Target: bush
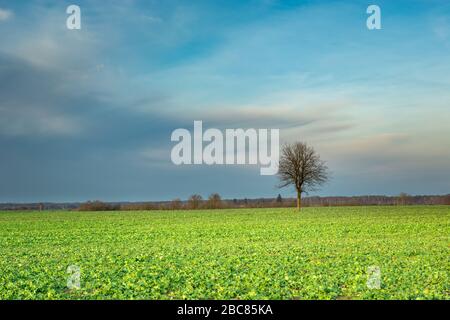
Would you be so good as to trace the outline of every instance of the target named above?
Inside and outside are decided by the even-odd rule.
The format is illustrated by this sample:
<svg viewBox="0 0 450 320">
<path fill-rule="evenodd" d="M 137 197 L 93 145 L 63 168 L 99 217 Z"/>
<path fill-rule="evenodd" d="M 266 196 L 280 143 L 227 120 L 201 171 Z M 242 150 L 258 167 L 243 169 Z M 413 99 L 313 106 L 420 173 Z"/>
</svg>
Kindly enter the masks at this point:
<svg viewBox="0 0 450 320">
<path fill-rule="evenodd" d="M 207 205 L 206 205 L 208 209 L 217 209 L 222 208 L 223 204 L 222 203 L 221 196 L 217 193 L 212 193 L 208 198 Z"/>
<path fill-rule="evenodd" d="M 97 200 L 95 201 L 89 201 L 80 205 L 78 209 L 78 211 L 112 211 L 119 210 L 121 206 L 117 205 L 114 205 L 106 203 Z"/>
<path fill-rule="evenodd" d="M 175 199 L 170 202 L 169 208 L 172 210 L 179 210 L 183 208 L 183 206 L 182 201 L 178 198 Z"/>
<path fill-rule="evenodd" d="M 191 209 L 198 209 L 202 203 L 203 199 L 200 195 L 196 194 L 193 194 L 188 200 L 188 208 Z"/>
<path fill-rule="evenodd" d="M 121 210 L 128 211 L 144 211 L 157 210 L 160 208 L 156 205 L 151 203 L 133 203 L 129 204 L 124 204 L 121 206 Z"/>
</svg>

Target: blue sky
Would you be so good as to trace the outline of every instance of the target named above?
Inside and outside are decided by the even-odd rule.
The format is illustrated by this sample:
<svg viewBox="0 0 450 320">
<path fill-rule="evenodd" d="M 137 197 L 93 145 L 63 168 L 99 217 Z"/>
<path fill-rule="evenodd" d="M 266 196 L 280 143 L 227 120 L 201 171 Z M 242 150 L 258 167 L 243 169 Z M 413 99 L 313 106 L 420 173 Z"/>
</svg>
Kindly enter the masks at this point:
<svg viewBox="0 0 450 320">
<path fill-rule="evenodd" d="M 216 191 L 228 198 L 290 196 L 294 190 L 278 190 L 276 177 L 260 176 L 258 166 L 174 166 L 170 160 L 170 133 L 177 128 L 192 128 L 194 120 L 203 120 L 205 127 L 232 128 L 280 128 L 282 142 L 306 141 L 315 147 L 332 171 L 332 180 L 315 195 L 397 194 L 404 191 L 413 194 L 450 193 L 450 3 L 446 1 L 278 1 L 274 0 L 234 1 L 0 1 L 0 201 L 81 201 L 91 199 L 134 201 L 185 198 L 193 193 L 208 194 Z M 79 4 L 82 12 L 82 30 L 66 30 L 66 9 L 69 4 Z M 370 31 L 366 28 L 366 7 L 371 4 L 380 5 L 383 29 Z"/>
</svg>

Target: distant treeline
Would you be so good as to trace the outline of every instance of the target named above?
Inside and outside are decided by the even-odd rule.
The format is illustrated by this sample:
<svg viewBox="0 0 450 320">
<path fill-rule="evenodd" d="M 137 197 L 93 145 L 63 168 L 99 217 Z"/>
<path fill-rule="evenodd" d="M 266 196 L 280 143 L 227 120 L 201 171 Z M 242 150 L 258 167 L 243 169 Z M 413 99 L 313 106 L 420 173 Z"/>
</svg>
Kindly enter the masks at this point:
<svg viewBox="0 0 450 320">
<path fill-rule="evenodd" d="M 126 211 L 147 210 L 169 210 L 192 209 L 215 209 L 238 208 L 261 208 L 292 207 L 296 207 L 296 199 L 292 198 L 282 198 L 280 194 L 275 198 L 245 199 L 229 199 L 223 200 L 219 194 L 215 193 L 210 195 L 207 199 L 203 199 L 200 195 L 193 195 L 187 200 L 175 199 L 171 201 L 151 202 L 114 202 L 90 201 L 83 203 L 40 203 L 18 204 L 10 203 L 0 204 L 0 210 L 67 210 L 90 211 L 109 211 L 122 210 Z M 338 197 L 307 197 L 303 199 L 303 207 L 347 206 L 375 206 L 379 205 L 383 206 L 406 205 L 450 205 L 450 194 L 446 195 L 422 195 L 414 196 L 403 193 L 397 196 L 378 196 L 374 195 L 366 196 Z"/>
</svg>

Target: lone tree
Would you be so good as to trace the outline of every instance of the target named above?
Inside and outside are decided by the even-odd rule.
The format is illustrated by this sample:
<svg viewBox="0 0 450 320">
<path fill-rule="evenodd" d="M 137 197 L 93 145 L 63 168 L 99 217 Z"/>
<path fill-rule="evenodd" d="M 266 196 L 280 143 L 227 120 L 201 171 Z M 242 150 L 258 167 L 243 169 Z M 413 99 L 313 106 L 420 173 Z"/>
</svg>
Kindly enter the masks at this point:
<svg viewBox="0 0 450 320">
<path fill-rule="evenodd" d="M 320 157 L 313 148 L 302 142 L 299 142 L 291 144 L 285 144 L 282 148 L 280 157 L 278 174 L 281 182 L 279 186 L 280 188 L 285 187 L 293 184 L 297 192 L 297 209 L 300 210 L 302 193 L 306 193 L 309 191 L 313 191 L 328 180 L 329 173 L 324 161 L 320 159 Z"/>
</svg>

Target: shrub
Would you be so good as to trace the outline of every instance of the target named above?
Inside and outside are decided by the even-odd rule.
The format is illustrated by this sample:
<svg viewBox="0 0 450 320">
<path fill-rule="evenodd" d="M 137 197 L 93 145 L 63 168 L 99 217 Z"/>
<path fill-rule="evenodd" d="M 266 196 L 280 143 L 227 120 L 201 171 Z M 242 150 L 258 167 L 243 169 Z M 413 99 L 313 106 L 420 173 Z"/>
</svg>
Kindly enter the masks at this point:
<svg viewBox="0 0 450 320">
<path fill-rule="evenodd" d="M 119 210 L 121 206 L 105 203 L 97 200 L 95 201 L 89 201 L 80 205 L 78 209 L 78 211 L 112 211 Z"/>
<path fill-rule="evenodd" d="M 203 200 L 203 199 L 200 195 L 196 194 L 193 194 L 188 200 L 188 208 L 191 209 L 198 209 L 200 206 Z"/>
<path fill-rule="evenodd" d="M 169 206 L 170 209 L 173 210 L 178 210 L 182 209 L 183 205 L 181 200 L 179 198 L 175 198 L 177 199 L 172 200 Z"/>
<path fill-rule="evenodd" d="M 221 196 L 217 193 L 213 193 L 208 197 L 207 208 L 210 209 L 217 209 L 222 208 L 223 204 L 222 203 Z"/>
</svg>

